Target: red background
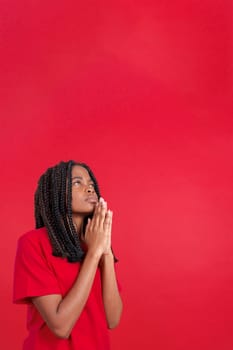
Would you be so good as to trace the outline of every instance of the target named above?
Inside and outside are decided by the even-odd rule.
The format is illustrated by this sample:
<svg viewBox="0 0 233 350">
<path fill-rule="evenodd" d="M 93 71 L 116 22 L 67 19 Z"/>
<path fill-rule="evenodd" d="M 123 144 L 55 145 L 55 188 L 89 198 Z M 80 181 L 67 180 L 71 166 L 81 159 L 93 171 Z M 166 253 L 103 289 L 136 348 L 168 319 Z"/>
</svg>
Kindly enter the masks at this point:
<svg viewBox="0 0 233 350">
<path fill-rule="evenodd" d="M 1 28 L 0 45 L 1 107 L 1 232 L 1 349 L 19 350 L 25 334 L 25 307 L 11 305 L 13 264 L 17 237 L 33 227 L 33 195 L 38 177 L 49 166 L 61 160 L 73 159 L 86 162 L 92 167 L 100 183 L 103 195 L 114 212 L 113 244 L 120 261 L 118 267 L 125 307 L 121 324 L 111 335 L 112 349 L 203 350 L 231 350 L 233 346 L 233 241 L 232 230 L 233 168 L 232 164 L 233 146 L 232 94 L 233 90 L 233 6 L 231 0 L 117 1 L 30 1 L 2 0 L 0 4 Z"/>
</svg>

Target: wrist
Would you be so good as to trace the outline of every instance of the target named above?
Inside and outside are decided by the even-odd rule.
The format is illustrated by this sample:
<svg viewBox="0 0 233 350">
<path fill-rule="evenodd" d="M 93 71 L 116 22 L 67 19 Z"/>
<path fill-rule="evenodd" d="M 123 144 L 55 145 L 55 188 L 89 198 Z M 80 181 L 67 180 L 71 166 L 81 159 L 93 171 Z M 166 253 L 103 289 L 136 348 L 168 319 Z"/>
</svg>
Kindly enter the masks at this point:
<svg viewBox="0 0 233 350">
<path fill-rule="evenodd" d="M 104 265 L 105 263 L 110 264 L 108 263 L 113 263 L 114 261 L 114 257 L 112 251 L 110 250 L 109 252 L 103 253 L 100 259 L 100 266 Z"/>
<path fill-rule="evenodd" d="M 95 250 L 88 250 L 86 256 L 87 257 L 88 257 L 94 260 L 99 261 L 101 259 L 102 253 L 101 251 Z"/>
</svg>

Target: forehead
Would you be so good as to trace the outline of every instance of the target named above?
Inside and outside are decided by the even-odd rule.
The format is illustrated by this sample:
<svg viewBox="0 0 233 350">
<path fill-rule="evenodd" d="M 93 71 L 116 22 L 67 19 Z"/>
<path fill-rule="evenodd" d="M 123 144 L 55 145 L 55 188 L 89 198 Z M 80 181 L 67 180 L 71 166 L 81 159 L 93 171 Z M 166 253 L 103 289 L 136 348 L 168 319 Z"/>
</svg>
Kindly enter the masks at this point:
<svg viewBox="0 0 233 350">
<path fill-rule="evenodd" d="M 84 178 L 88 180 L 91 180 L 90 176 L 87 170 L 83 167 L 78 165 L 74 165 L 72 168 L 72 178 L 78 176 Z"/>
</svg>

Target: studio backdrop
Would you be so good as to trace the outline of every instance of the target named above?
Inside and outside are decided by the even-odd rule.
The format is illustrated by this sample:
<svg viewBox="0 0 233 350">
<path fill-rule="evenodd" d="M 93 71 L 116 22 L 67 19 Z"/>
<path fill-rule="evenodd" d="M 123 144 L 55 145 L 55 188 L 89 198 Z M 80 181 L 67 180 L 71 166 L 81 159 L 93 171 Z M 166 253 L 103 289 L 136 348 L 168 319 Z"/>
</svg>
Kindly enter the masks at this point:
<svg viewBox="0 0 233 350">
<path fill-rule="evenodd" d="M 110 332 L 112 350 L 233 350 L 233 226 L 232 221 L 233 203 L 233 124 L 232 93 L 233 89 L 232 2 L 227 0 L 123 1 L 30 1 L 2 0 L 0 4 L 0 75 L 1 101 L 0 106 L 1 138 L 1 349 L 19 350 L 26 333 L 26 307 L 12 304 L 12 282 L 14 258 L 18 236 L 34 227 L 33 197 L 39 176 L 49 167 L 62 160 L 72 159 L 85 162 L 94 170 L 104 197 L 113 211 L 113 230 L 112 245 L 119 260 L 117 267 L 124 303 L 124 311 L 121 323 L 117 329 Z"/>
</svg>

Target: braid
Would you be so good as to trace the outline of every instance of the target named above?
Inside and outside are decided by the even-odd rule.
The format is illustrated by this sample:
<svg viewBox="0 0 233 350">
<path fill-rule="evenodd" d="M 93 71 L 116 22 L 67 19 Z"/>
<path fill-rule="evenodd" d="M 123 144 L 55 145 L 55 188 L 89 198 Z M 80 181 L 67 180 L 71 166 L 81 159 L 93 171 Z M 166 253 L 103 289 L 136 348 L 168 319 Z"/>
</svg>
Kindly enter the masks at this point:
<svg viewBox="0 0 233 350">
<path fill-rule="evenodd" d="M 47 169 L 47 171 L 40 177 L 35 195 L 34 203 L 35 207 L 35 216 L 36 228 L 46 227 L 52 247 L 53 256 L 66 257 L 69 262 L 83 261 L 85 254 L 81 246 L 80 238 L 75 229 L 72 218 L 72 184 L 71 177 L 72 167 L 75 165 L 83 166 L 89 173 L 93 181 L 98 198 L 100 197 L 99 187 L 95 178 L 89 167 L 83 163 L 77 163 L 73 161 L 66 162 L 61 162 L 55 166 Z"/>
<path fill-rule="evenodd" d="M 67 197 L 66 193 L 67 189 L 69 186 L 69 181 L 67 181 L 67 171 L 65 167 L 63 167 L 65 166 L 61 167 L 60 175 L 61 181 L 61 189 L 59 199 L 60 209 L 61 217 L 64 218 L 64 222 L 63 223 L 66 231 L 67 233 L 70 229 L 67 218 L 67 208 L 66 210 Z M 65 201 L 64 199 L 65 197 Z"/>
<path fill-rule="evenodd" d="M 39 207 L 40 209 L 39 200 L 39 189 L 37 189 L 36 193 L 35 191 L 34 202 L 34 213 L 36 225 L 36 228 L 40 228 L 44 226 L 43 220 L 41 215 L 40 212 Z"/>
<path fill-rule="evenodd" d="M 67 216 L 70 235 L 74 243 L 76 249 L 71 251 L 70 250 L 70 254 L 69 261 L 71 262 L 75 261 L 76 257 L 76 255 L 80 256 L 82 258 L 84 257 L 84 253 L 81 247 L 80 241 L 79 234 L 77 234 L 72 218 L 72 183 L 71 178 L 72 166 L 76 164 L 75 163 L 71 161 L 68 163 L 67 176 L 67 189 L 66 193 L 67 195 L 66 199 L 67 205 Z"/>
<path fill-rule="evenodd" d="M 54 242 L 56 247 L 56 242 L 58 242 L 61 247 L 59 250 L 54 250 L 54 255 L 66 257 L 68 255 L 64 248 L 69 245 L 69 241 L 65 231 L 64 227 L 60 213 L 59 206 L 59 197 L 58 195 L 60 190 L 59 171 L 57 166 L 55 166 L 55 167 L 51 169 L 51 182 L 52 186 L 50 188 L 50 193 L 52 201 L 51 206 L 50 204 L 51 212 L 51 219 L 54 223 L 54 227 L 53 231 L 49 234 L 51 238 Z"/>
<path fill-rule="evenodd" d="M 40 190 L 41 199 L 40 203 L 41 213 L 44 223 L 44 226 L 47 228 L 49 237 L 52 244 L 53 252 L 54 256 L 65 256 L 64 247 L 64 243 L 61 239 L 60 241 L 55 233 L 56 231 L 57 233 L 57 227 L 55 219 L 56 219 L 53 215 L 54 209 L 53 211 L 53 206 L 51 205 L 52 193 L 51 185 L 52 181 L 52 168 L 49 168 L 47 172 L 44 175 L 41 180 L 42 180 L 40 184 L 41 186 L 41 192 Z"/>
</svg>

